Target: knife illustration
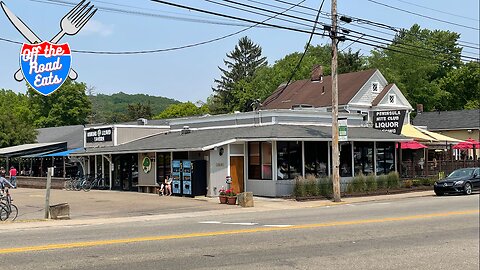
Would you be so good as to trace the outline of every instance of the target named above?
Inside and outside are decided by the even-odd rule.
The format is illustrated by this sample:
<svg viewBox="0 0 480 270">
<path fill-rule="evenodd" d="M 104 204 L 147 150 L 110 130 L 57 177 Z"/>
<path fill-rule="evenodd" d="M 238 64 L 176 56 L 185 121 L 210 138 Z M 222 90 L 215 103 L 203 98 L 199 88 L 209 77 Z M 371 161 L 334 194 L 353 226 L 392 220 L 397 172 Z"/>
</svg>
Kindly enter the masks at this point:
<svg viewBox="0 0 480 270">
<path fill-rule="evenodd" d="M 10 11 L 3 1 L 0 1 L 0 4 L 3 10 L 10 21 L 21 34 L 25 37 L 28 42 L 32 44 L 37 43 L 41 43 L 42 41 L 23 21 Z M 24 77 L 22 72 L 19 68 L 14 76 L 15 80 L 22 81 Z M 69 72 L 69 79 L 75 80 L 79 75 L 71 68 Z"/>
</svg>

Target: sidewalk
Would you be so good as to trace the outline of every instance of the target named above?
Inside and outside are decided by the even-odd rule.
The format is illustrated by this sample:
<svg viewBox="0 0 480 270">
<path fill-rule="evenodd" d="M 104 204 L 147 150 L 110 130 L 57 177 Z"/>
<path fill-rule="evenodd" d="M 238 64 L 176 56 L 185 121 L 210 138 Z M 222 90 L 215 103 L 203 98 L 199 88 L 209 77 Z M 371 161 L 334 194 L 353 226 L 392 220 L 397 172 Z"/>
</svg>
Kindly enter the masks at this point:
<svg viewBox="0 0 480 270">
<path fill-rule="evenodd" d="M 289 209 L 295 209 L 320 207 L 376 201 L 393 200 L 418 197 L 433 196 L 433 191 L 426 191 L 389 195 L 345 198 L 337 204 L 329 200 L 304 201 L 300 202 L 290 199 L 255 197 L 254 202 L 255 206 L 251 208 L 243 208 L 239 206 L 223 205 L 219 204 L 218 198 L 201 197 L 191 198 L 171 196 L 167 197 L 144 193 L 112 191 L 99 191 L 93 190 L 89 192 L 58 190 L 51 190 L 50 205 L 67 202 L 70 206 L 70 220 L 44 220 L 45 190 L 21 188 L 12 190 L 12 197 L 19 210 L 19 215 L 15 222 L 0 223 L 1 227 L 20 228 L 35 227 L 66 226 L 80 224 L 112 223 L 147 220 L 174 219 L 172 218 L 206 216 L 223 214 L 256 212 Z"/>
</svg>

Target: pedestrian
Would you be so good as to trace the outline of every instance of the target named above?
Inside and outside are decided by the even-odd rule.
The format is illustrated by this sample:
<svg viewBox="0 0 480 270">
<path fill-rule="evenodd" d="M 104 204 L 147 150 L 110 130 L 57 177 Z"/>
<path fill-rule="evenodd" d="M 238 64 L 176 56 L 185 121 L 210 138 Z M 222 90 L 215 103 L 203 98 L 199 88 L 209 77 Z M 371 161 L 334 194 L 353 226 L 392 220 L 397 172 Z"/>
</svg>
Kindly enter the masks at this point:
<svg viewBox="0 0 480 270">
<path fill-rule="evenodd" d="M 9 173 L 10 178 L 10 182 L 14 187 L 15 190 L 17 188 L 17 184 L 16 180 L 17 176 L 17 171 L 15 167 L 13 166 L 11 166 Z"/>
<path fill-rule="evenodd" d="M 1 177 L 5 178 L 6 176 L 6 169 L 5 171 L 4 167 L 0 167 L 0 177 Z"/>
</svg>

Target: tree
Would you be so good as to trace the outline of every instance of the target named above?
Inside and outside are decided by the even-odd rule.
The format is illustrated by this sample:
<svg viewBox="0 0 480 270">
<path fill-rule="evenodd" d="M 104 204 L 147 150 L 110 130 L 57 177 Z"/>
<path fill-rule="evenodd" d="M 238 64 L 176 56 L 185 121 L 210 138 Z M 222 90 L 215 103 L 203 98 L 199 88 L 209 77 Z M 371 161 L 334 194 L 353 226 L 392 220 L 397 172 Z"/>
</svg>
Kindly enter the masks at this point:
<svg viewBox="0 0 480 270">
<path fill-rule="evenodd" d="M 24 94 L 17 94 L 10 90 L 0 89 L 0 148 L 35 142 L 37 132 L 34 127 L 33 122 L 34 117 L 33 113 L 30 109 L 28 99 Z"/>
<path fill-rule="evenodd" d="M 72 81 L 67 79 L 65 83 L 56 91 L 50 95 L 44 96 L 29 87 L 28 88 L 29 105 L 35 116 L 35 125 L 38 127 L 50 127 L 71 125 L 86 124 L 91 111 L 91 103 L 86 93 L 86 84 Z"/>
<path fill-rule="evenodd" d="M 415 24 L 408 30 L 401 31 L 386 49 L 377 49 L 372 51 L 372 55 L 368 60 L 371 67 L 378 68 L 389 82 L 396 84 L 413 106 L 419 103 L 424 104 L 424 109 L 428 111 L 436 109 L 436 105 L 446 97 L 437 84 L 438 80 L 447 74 L 452 70 L 461 66 L 461 48 L 456 45 L 459 37 L 457 33 L 446 31 L 421 29 L 420 26 Z"/>
<path fill-rule="evenodd" d="M 439 79 L 438 84 L 441 91 L 445 98 L 441 99 L 436 109 L 441 110 L 451 110 L 474 109 L 480 109 L 480 62 L 469 62 L 456 69 L 451 70 L 447 75 Z"/>
<path fill-rule="evenodd" d="M 183 103 L 175 104 L 171 105 L 161 113 L 154 117 L 154 119 L 162 119 L 182 117 L 208 114 L 209 113 L 209 109 L 207 104 L 202 105 L 201 107 L 197 107 L 196 105 L 191 102 L 185 102 L 187 103 Z"/>
<path fill-rule="evenodd" d="M 224 62 L 226 69 L 219 67 L 219 68 L 222 73 L 221 79 L 215 79 L 214 82 L 218 85 L 213 89 L 215 97 L 212 102 L 217 104 L 212 109 L 217 113 L 225 113 L 233 111 L 239 100 L 237 94 L 235 93 L 242 92 L 241 86 L 246 82 L 247 83 L 252 80 L 257 70 L 262 67 L 267 65 L 266 57 L 262 57 L 262 50 L 260 46 L 252 42 L 249 38 L 245 36 L 240 39 L 234 50 L 226 54 L 227 58 Z M 237 85 L 240 81 L 244 82 L 241 85 Z"/>
<path fill-rule="evenodd" d="M 131 121 L 136 120 L 140 118 L 151 119 L 153 115 L 152 110 L 152 108 L 150 102 L 145 103 L 147 104 L 140 103 L 128 104 L 127 111 L 127 121 Z"/>
</svg>

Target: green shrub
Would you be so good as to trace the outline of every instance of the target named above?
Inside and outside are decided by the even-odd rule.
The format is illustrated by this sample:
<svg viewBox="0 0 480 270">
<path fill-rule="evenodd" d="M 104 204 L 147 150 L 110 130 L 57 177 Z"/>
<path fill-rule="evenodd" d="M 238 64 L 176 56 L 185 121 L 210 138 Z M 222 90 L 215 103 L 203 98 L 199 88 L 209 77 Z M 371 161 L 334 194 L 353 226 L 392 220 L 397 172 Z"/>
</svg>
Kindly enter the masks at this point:
<svg viewBox="0 0 480 270">
<path fill-rule="evenodd" d="M 383 189 L 387 188 L 387 175 L 379 175 L 376 180 L 377 182 L 377 188 L 379 189 Z"/>
<path fill-rule="evenodd" d="M 365 178 L 366 186 L 366 191 L 376 191 L 378 187 L 375 175 L 371 174 L 370 174 Z"/>
<path fill-rule="evenodd" d="M 421 184 L 424 186 L 432 186 L 436 180 L 434 179 L 436 178 L 425 178 L 421 179 Z"/>
<path fill-rule="evenodd" d="M 305 197 L 306 195 L 306 191 L 303 177 L 300 176 L 295 178 L 295 182 L 293 192 L 293 196 L 298 198 L 299 197 Z"/>
<path fill-rule="evenodd" d="M 319 188 L 318 190 L 317 180 L 314 175 L 309 174 L 305 180 L 305 190 L 306 196 L 318 196 L 319 194 Z"/>
<path fill-rule="evenodd" d="M 365 192 L 366 190 L 366 179 L 364 175 L 362 174 L 359 175 L 354 177 L 350 183 L 348 183 L 347 188 L 347 193 L 360 192 Z"/>
<path fill-rule="evenodd" d="M 400 185 L 400 178 L 397 172 L 390 172 L 387 176 L 387 188 L 391 189 L 394 188 L 398 188 Z"/>
<path fill-rule="evenodd" d="M 416 187 L 421 185 L 421 181 L 416 179 L 412 180 L 413 187 L 414 185 Z"/>
<path fill-rule="evenodd" d="M 318 183 L 320 195 L 321 195 L 327 198 L 331 198 L 333 195 L 333 184 L 331 176 L 327 177 L 324 177 L 319 179 Z"/>
</svg>

